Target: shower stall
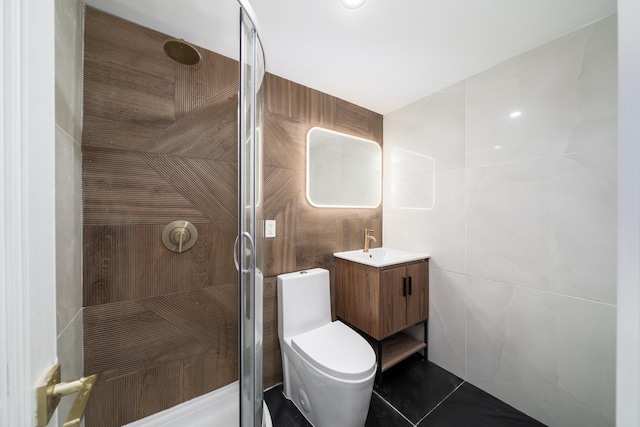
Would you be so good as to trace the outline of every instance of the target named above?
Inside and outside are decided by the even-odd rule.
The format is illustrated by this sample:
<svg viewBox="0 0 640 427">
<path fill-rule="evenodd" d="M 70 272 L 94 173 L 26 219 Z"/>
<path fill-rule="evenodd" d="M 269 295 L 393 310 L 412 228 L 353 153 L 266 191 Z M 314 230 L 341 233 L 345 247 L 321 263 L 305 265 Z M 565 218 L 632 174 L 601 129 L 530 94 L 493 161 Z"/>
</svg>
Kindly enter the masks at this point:
<svg viewBox="0 0 640 427">
<path fill-rule="evenodd" d="M 236 60 L 97 9 L 102 1 L 94 0 L 85 12 L 84 79 L 84 123 L 82 133 L 84 364 L 86 374 L 98 373 L 100 378 L 87 411 L 87 427 L 175 425 L 178 416 L 180 425 L 227 425 L 229 417 L 237 419 L 240 427 L 271 425 L 263 405 L 263 376 L 262 139 L 264 56 L 253 11 L 245 0 L 227 0 L 235 5 L 234 20 L 239 36 Z"/>
<path fill-rule="evenodd" d="M 263 425 L 263 278 L 262 235 L 263 237 L 262 192 L 262 141 L 261 137 L 263 96 L 262 84 L 265 72 L 263 52 L 255 22 L 249 14 L 246 5 L 242 8 L 240 22 L 240 61 L 239 122 L 239 139 L 238 156 L 239 224 L 237 242 L 240 249 L 236 267 L 239 272 L 239 313 L 240 347 L 239 354 L 240 376 L 239 383 L 240 427 Z"/>
</svg>

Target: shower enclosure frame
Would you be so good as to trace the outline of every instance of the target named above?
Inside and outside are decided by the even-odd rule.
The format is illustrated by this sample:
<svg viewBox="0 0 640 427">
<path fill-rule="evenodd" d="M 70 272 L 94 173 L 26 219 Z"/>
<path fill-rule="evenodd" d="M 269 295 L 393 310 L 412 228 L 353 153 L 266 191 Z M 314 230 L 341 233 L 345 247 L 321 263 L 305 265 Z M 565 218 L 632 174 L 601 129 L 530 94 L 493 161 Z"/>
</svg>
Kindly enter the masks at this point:
<svg viewBox="0 0 640 427">
<path fill-rule="evenodd" d="M 239 30 L 240 35 L 238 118 L 238 234 L 235 245 L 239 247 L 239 252 L 234 249 L 238 271 L 239 335 L 239 427 L 254 427 L 263 425 L 263 325 L 262 223 L 262 135 L 260 129 L 262 125 L 262 94 L 261 89 L 265 71 L 262 45 L 258 36 L 257 20 L 250 6 L 246 1 L 238 0 L 240 4 Z"/>
</svg>

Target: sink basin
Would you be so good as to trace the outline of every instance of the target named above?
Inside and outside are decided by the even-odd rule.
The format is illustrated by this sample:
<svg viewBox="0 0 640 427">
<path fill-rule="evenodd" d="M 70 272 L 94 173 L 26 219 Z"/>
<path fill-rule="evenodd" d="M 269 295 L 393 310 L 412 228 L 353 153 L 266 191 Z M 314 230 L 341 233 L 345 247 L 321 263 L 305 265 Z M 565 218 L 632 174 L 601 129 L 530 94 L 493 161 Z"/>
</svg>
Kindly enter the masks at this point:
<svg viewBox="0 0 640 427">
<path fill-rule="evenodd" d="M 371 248 L 368 253 L 363 252 L 363 250 L 356 250 L 333 253 L 335 257 L 375 267 L 382 267 L 409 262 L 429 258 L 429 254 L 410 252 L 387 248 Z"/>
</svg>

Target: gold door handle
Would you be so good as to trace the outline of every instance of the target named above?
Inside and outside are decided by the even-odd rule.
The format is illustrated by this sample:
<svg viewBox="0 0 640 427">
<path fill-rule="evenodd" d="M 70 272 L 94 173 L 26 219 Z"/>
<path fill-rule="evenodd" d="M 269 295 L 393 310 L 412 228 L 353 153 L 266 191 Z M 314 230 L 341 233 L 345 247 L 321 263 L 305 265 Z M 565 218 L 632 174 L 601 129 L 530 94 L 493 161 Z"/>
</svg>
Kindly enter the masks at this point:
<svg viewBox="0 0 640 427">
<path fill-rule="evenodd" d="M 37 390 L 38 416 L 37 427 L 45 427 L 49 422 L 62 397 L 69 394 L 76 393 L 77 394 L 63 427 L 75 427 L 79 426 L 84 416 L 85 410 L 97 379 L 98 375 L 96 374 L 69 382 L 61 383 L 60 365 L 56 364 L 48 373 L 43 384 Z"/>
</svg>

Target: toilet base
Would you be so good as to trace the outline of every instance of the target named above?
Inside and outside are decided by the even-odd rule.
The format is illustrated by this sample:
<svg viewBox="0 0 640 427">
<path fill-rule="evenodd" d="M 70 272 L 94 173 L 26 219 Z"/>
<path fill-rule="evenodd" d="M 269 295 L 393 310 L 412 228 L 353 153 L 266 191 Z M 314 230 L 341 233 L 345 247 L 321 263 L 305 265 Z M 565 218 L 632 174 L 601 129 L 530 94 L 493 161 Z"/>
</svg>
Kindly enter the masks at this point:
<svg viewBox="0 0 640 427">
<path fill-rule="evenodd" d="M 368 377 L 362 380 L 354 381 L 343 380 L 329 376 L 311 365 L 293 350 L 291 346 L 281 341 L 283 365 L 283 393 L 286 398 L 292 401 L 305 418 L 315 427 L 363 427 L 366 421 L 372 393 L 375 376 L 375 371 Z"/>
</svg>

